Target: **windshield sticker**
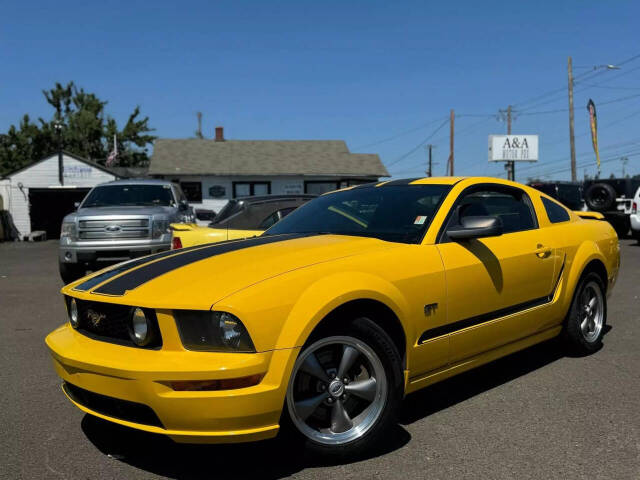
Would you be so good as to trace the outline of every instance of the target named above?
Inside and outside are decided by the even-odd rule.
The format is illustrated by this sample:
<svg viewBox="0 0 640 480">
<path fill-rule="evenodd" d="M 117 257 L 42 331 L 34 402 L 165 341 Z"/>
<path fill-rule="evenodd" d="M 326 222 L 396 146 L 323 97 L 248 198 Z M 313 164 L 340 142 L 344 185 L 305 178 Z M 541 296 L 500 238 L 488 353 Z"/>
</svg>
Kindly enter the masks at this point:
<svg viewBox="0 0 640 480">
<path fill-rule="evenodd" d="M 415 225 L 423 225 L 427 219 L 427 216 L 423 216 L 419 215 L 420 216 L 417 216 L 414 222 Z"/>
</svg>

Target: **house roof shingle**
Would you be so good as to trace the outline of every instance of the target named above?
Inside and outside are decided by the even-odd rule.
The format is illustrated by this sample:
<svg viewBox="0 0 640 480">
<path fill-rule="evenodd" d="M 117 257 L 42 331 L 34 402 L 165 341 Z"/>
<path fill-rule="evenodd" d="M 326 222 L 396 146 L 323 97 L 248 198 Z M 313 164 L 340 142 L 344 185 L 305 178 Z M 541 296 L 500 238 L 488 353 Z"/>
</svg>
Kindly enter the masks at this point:
<svg viewBox="0 0 640 480">
<path fill-rule="evenodd" d="M 155 143 L 149 170 L 149 175 L 169 175 L 173 174 L 190 175 L 322 175 L 379 177 L 390 176 L 377 154 L 356 154 L 350 153 L 344 141 L 326 140 L 304 140 L 280 141 L 258 140 L 227 140 L 222 142 L 206 139 L 158 139 Z"/>
</svg>

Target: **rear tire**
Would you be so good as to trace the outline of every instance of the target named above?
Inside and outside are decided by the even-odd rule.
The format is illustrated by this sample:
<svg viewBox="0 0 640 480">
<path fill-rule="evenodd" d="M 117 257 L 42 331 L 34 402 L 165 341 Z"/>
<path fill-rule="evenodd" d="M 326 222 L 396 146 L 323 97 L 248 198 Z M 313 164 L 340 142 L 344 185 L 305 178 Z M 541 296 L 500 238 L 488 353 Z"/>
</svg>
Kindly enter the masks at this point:
<svg viewBox="0 0 640 480">
<path fill-rule="evenodd" d="M 59 269 L 60 275 L 65 285 L 70 283 L 82 277 L 86 274 L 86 268 L 84 264 L 79 264 L 59 263 Z"/>
<path fill-rule="evenodd" d="M 310 340 L 303 348 L 294 366 L 289 383 L 283 417 L 283 426 L 298 442 L 302 441 L 312 453 L 343 459 L 357 457 L 380 443 L 396 421 L 395 415 L 402 398 L 403 388 L 402 362 L 397 349 L 391 339 L 382 328 L 368 318 L 360 317 L 327 336 Z"/>
<path fill-rule="evenodd" d="M 594 183 L 587 188 L 584 194 L 585 201 L 590 210 L 601 212 L 613 209 L 616 199 L 616 191 L 613 186 L 609 185 L 610 184 L 599 182 L 601 183 Z"/>
<path fill-rule="evenodd" d="M 605 290 L 602 280 L 599 275 L 590 271 L 581 278 L 576 289 L 570 310 L 565 321 L 564 335 L 570 349 L 576 354 L 583 355 L 592 353 L 602 348 L 602 339 L 606 325 L 607 309 Z"/>
</svg>

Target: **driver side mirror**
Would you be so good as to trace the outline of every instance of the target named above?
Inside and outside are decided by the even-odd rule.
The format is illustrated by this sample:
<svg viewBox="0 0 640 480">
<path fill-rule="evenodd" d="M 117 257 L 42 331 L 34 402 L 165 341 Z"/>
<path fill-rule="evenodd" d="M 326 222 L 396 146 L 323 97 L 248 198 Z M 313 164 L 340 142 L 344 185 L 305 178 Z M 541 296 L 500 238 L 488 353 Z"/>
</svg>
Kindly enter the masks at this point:
<svg viewBox="0 0 640 480">
<path fill-rule="evenodd" d="M 498 217 L 490 216 L 468 216 L 461 219 L 461 225 L 453 227 L 447 230 L 447 234 L 449 238 L 455 241 L 459 241 L 477 238 L 497 236 L 503 234 L 503 226 L 501 221 Z"/>
<path fill-rule="evenodd" d="M 188 210 L 189 206 L 187 200 L 180 200 L 178 207 L 179 211 L 184 211 Z"/>
</svg>

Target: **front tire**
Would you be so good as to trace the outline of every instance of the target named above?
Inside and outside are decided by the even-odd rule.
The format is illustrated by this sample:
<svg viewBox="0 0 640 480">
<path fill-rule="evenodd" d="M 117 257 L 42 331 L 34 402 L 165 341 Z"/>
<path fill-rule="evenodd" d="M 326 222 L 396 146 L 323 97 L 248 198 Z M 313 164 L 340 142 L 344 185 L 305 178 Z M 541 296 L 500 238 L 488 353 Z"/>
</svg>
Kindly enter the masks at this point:
<svg viewBox="0 0 640 480">
<path fill-rule="evenodd" d="M 344 458 L 352 458 L 373 447 L 381 441 L 384 435 L 395 422 L 395 413 L 402 397 L 402 371 L 400 355 L 392 340 L 378 325 L 366 318 L 358 318 L 335 334 L 311 341 L 302 350 L 294 366 L 286 395 L 286 426 L 299 438 L 306 442 L 306 447 L 316 453 Z"/>
<path fill-rule="evenodd" d="M 593 272 L 589 272 L 581 278 L 576 289 L 571 307 L 565 323 L 565 337 L 570 347 L 575 353 L 584 355 L 592 353 L 601 348 L 606 323 L 607 309 L 605 290 L 601 277 Z"/>
</svg>

